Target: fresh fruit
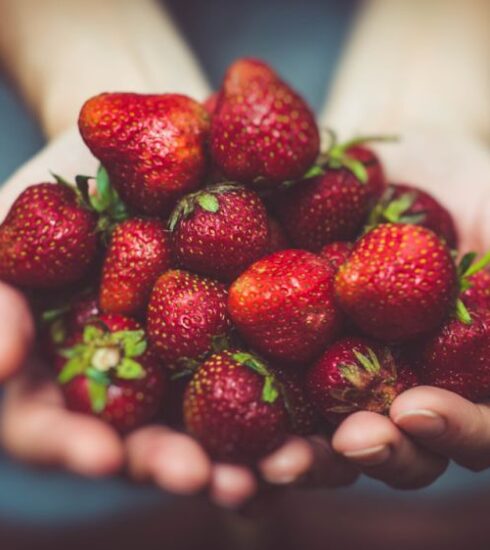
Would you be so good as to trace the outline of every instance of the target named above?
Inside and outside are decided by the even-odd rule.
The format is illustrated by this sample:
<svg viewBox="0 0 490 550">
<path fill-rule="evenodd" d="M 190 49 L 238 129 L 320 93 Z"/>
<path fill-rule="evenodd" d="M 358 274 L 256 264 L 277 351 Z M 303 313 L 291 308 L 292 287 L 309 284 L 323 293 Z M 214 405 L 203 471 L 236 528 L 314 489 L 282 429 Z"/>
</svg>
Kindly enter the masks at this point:
<svg viewBox="0 0 490 550">
<path fill-rule="evenodd" d="M 346 261 L 352 252 L 353 244 L 349 242 L 341 241 L 335 241 L 324 246 L 320 251 L 319 255 L 325 259 L 331 264 L 335 271 Z"/>
<path fill-rule="evenodd" d="M 191 370 L 211 352 L 214 346 L 220 345 L 230 331 L 230 324 L 226 308 L 227 292 L 223 285 L 215 281 L 181 270 L 170 270 L 159 277 L 152 292 L 147 315 L 147 327 L 149 339 L 166 367 L 172 370 Z"/>
<path fill-rule="evenodd" d="M 269 226 L 269 243 L 267 247 L 264 255 L 268 255 L 278 251 L 283 250 L 290 248 L 290 246 L 285 233 L 282 227 L 276 219 L 269 216 L 268 220 Z"/>
<path fill-rule="evenodd" d="M 139 314 L 147 305 L 153 286 L 159 275 L 170 268 L 172 251 L 170 235 L 164 223 L 158 220 L 133 218 L 119 224 L 113 231 L 105 258 L 100 289 L 100 305 L 102 310 L 107 313 L 117 313 L 127 315 Z"/>
<path fill-rule="evenodd" d="M 335 342 L 311 368 L 307 374 L 307 388 L 308 394 L 318 411 L 331 423 L 337 424 L 349 414 L 361 410 L 366 410 L 386 415 L 395 397 L 405 390 L 416 385 L 417 381 L 414 371 L 395 357 L 393 352 L 386 346 L 365 338 L 348 337 Z"/>
<path fill-rule="evenodd" d="M 288 425 L 288 414 L 273 372 L 262 360 L 252 354 L 237 350 L 228 350 L 213 355 L 202 364 L 196 372 L 187 387 L 184 399 L 184 417 L 187 430 L 198 439 L 215 459 L 236 462 L 252 462 L 276 448 L 284 440 Z"/>
<path fill-rule="evenodd" d="M 490 310 L 490 271 L 486 270 L 482 270 L 469 277 L 468 280 L 471 286 L 462 293 L 461 298 L 467 307 L 471 309 L 479 309 Z"/>
<path fill-rule="evenodd" d="M 111 182 L 128 205 L 143 214 L 167 215 L 181 196 L 198 188 L 202 182 L 207 166 L 206 150 L 209 132 L 209 115 L 204 107 L 188 97 L 176 94 L 144 95 L 129 93 L 104 93 L 88 100 L 82 107 L 79 118 L 80 133 L 90 150 L 102 163 L 108 171 Z"/>
<path fill-rule="evenodd" d="M 335 302 L 333 285 L 334 271 L 326 261 L 310 252 L 299 250 L 286 250 L 275 253 L 260 260 L 248 268 L 229 288 L 228 309 L 231 317 L 241 334 L 253 348 L 266 355 L 286 362 L 299 363 L 310 361 L 320 354 L 336 335 L 340 328 L 342 316 Z"/>
<path fill-rule="evenodd" d="M 182 268 L 225 281 L 232 280 L 252 263 L 263 255 L 269 243 L 269 226 L 266 210 L 260 198 L 254 191 L 229 183 L 223 183 L 208 187 L 194 194 L 188 195 L 181 200 L 170 219 L 170 227 L 173 233 L 174 250 L 177 263 Z"/>
<path fill-rule="evenodd" d="M 365 183 L 369 191 L 370 197 L 374 199 L 381 197 L 386 188 L 387 184 L 382 164 L 378 156 L 368 147 L 361 145 L 352 145 L 346 149 L 346 155 L 350 158 L 361 162 L 365 169 L 366 173 L 366 181 Z"/>
<path fill-rule="evenodd" d="M 416 354 L 416 362 L 422 383 L 453 391 L 469 399 L 476 401 L 490 397 L 490 310 L 470 310 L 472 320 L 468 325 L 453 317 L 449 318 L 443 326 L 437 329 L 430 335 L 418 344 Z"/>
<path fill-rule="evenodd" d="M 15 201 L 0 228 L 0 279 L 17 286 L 39 289 L 59 287 L 82 279 L 87 273 L 96 258 L 98 241 L 96 229 L 97 221 L 96 215 L 83 205 L 75 190 L 65 185 L 54 183 L 43 183 L 29 186 Z"/>
<path fill-rule="evenodd" d="M 350 256 L 337 272 L 335 285 L 337 298 L 341 306 L 364 333 L 384 341 L 398 341 L 407 340 L 437 328 L 455 305 L 458 288 L 457 271 L 449 249 L 432 231 L 416 225 L 384 224 L 369 232 L 357 242 Z"/>
<path fill-rule="evenodd" d="M 241 59 L 234 62 L 228 69 L 218 99 L 211 126 L 211 149 L 214 160 L 226 177 L 233 180 L 262 187 L 301 178 L 314 162 L 319 152 L 319 135 L 313 114 L 301 97 L 297 94 L 269 67 L 263 62 L 253 59 Z"/>
<path fill-rule="evenodd" d="M 61 383 L 67 406 L 70 410 L 94 415 L 109 423 L 120 432 L 126 432 L 151 420 L 161 408 L 165 384 L 163 372 L 151 350 L 148 350 L 144 332 L 136 322 L 129 318 L 118 315 L 101 315 L 96 319 L 89 321 L 83 329 L 69 337 L 70 344 L 58 352 L 57 364 L 59 373 L 58 378 Z"/>
<path fill-rule="evenodd" d="M 350 171 L 344 168 L 338 169 L 329 169 L 322 175 L 299 182 L 279 195 L 273 209 L 275 214 L 286 231 L 290 240 L 295 246 L 313 251 L 319 251 L 324 245 L 336 241 L 345 241 L 354 240 L 365 222 L 370 208 L 369 194 L 366 185 L 362 184 Z"/>
<path fill-rule="evenodd" d="M 456 228 L 452 217 L 448 210 L 443 206 L 430 194 L 412 185 L 398 184 L 391 184 L 373 210 L 368 223 L 372 226 L 382 223 L 409 223 L 421 225 L 431 230 L 444 240 L 451 249 L 457 249 L 458 239 Z"/>
<path fill-rule="evenodd" d="M 212 92 L 207 98 L 204 102 L 203 105 L 209 114 L 210 115 L 212 116 L 216 110 L 219 94 L 218 92 Z"/>
</svg>

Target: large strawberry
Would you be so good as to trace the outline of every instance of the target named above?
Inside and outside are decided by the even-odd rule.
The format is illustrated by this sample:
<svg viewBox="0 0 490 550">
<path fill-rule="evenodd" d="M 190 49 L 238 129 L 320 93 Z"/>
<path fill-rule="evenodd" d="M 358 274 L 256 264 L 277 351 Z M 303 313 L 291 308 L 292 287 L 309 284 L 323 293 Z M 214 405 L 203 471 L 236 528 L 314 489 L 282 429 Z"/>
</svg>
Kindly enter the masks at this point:
<svg viewBox="0 0 490 550">
<path fill-rule="evenodd" d="M 211 148 L 214 161 L 227 178 L 259 186 L 270 184 L 278 184 L 286 180 L 295 180 L 301 177 L 315 161 L 319 151 L 319 135 L 313 114 L 302 98 L 298 95 L 269 67 L 263 62 L 253 59 L 241 59 L 234 62 L 228 69 L 217 102 L 212 121 L 211 138 Z"/>
<path fill-rule="evenodd" d="M 136 322 L 129 318 L 118 315 L 102 315 L 87 323 L 82 330 L 70 336 L 67 344 L 59 353 L 57 362 L 58 378 L 62 386 L 68 408 L 74 411 L 92 414 L 109 423 L 119 431 L 126 432 L 151 420 L 161 409 L 165 385 L 164 374 L 153 353 L 148 350 L 144 332 Z"/>
<path fill-rule="evenodd" d="M 309 252 L 300 250 L 286 250 L 275 253 L 260 260 L 248 268 L 231 286 L 229 291 L 228 310 L 239 331 L 251 346 L 267 356 L 294 363 L 308 362 L 320 354 L 337 333 L 341 323 L 341 314 L 335 302 L 333 285 L 334 271 L 327 261 Z"/>
<path fill-rule="evenodd" d="M 74 189 L 60 183 L 42 183 L 28 187 L 15 201 L 0 228 L 0 279 L 18 286 L 34 288 L 56 288 L 79 280 L 85 276 L 95 259 L 97 250 L 96 215 L 85 206 Z"/>
<path fill-rule="evenodd" d="M 335 424 L 339 422 L 349 414 L 361 410 L 366 410 L 386 415 L 395 397 L 403 391 L 417 384 L 416 374 L 387 347 L 365 338 L 347 337 L 333 343 L 307 373 L 307 391 L 318 411 L 329 421 Z"/>
<path fill-rule="evenodd" d="M 385 341 L 406 340 L 435 329 L 444 319 L 454 306 L 458 288 L 457 271 L 449 249 L 433 232 L 423 227 L 406 224 L 384 224 L 369 232 L 357 242 L 351 255 L 338 271 L 336 277 L 336 293 L 339 303 L 352 319 L 366 334 Z"/>
<path fill-rule="evenodd" d="M 160 276 L 153 289 L 147 313 L 147 328 L 149 337 L 156 351 L 166 367 L 173 370 L 191 370 L 217 345 L 223 341 L 230 330 L 230 325 L 226 308 L 227 291 L 223 285 L 215 281 L 181 270 L 170 270 Z"/>
<path fill-rule="evenodd" d="M 424 226 L 431 230 L 446 241 L 447 245 L 452 249 L 457 249 L 458 239 L 456 228 L 452 217 L 448 210 L 427 192 L 412 185 L 398 184 L 391 184 L 371 213 L 369 224 L 374 225 L 381 223 L 410 223 Z"/>
<path fill-rule="evenodd" d="M 285 438 L 289 423 L 288 414 L 280 388 L 272 371 L 267 364 L 254 355 L 237 350 L 228 350 L 213 355 L 200 366 L 187 387 L 184 400 L 184 417 L 187 430 L 198 439 L 214 458 L 234 462 L 252 462 L 276 448 Z"/>
<path fill-rule="evenodd" d="M 336 169 L 327 168 L 323 175 L 301 181 L 284 192 L 277 195 L 277 199 L 273 207 L 274 212 L 285 229 L 292 243 L 298 247 L 314 251 L 318 251 L 325 245 L 333 241 L 352 240 L 356 237 L 366 220 L 370 207 L 370 198 L 367 187 L 358 180 L 351 171 L 344 168 Z"/>
<path fill-rule="evenodd" d="M 109 313 L 118 313 L 128 315 L 140 313 L 147 305 L 153 285 L 159 276 L 170 267 L 171 259 L 171 240 L 164 223 L 158 220 L 133 218 L 118 225 L 113 232 L 107 252 L 104 263 L 100 288 L 100 306 L 103 311 Z"/>
<path fill-rule="evenodd" d="M 167 215 L 181 196 L 199 187 L 205 174 L 207 163 L 206 147 L 209 131 L 209 115 L 202 105 L 185 96 L 175 94 L 153 95 L 143 95 L 131 93 L 104 93 L 88 100 L 81 109 L 79 120 L 79 129 L 84 140 L 94 155 L 101 161 L 108 171 L 112 182 L 125 202 L 138 211 L 149 214 Z"/>
<path fill-rule="evenodd" d="M 223 183 L 208 187 L 194 194 L 188 195 L 181 200 L 171 217 L 170 227 L 173 232 L 173 238 L 176 260 L 180 267 L 222 280 L 232 280 L 253 262 L 263 255 L 269 243 L 269 227 L 267 213 L 261 199 L 254 191 L 229 183 Z"/>
</svg>

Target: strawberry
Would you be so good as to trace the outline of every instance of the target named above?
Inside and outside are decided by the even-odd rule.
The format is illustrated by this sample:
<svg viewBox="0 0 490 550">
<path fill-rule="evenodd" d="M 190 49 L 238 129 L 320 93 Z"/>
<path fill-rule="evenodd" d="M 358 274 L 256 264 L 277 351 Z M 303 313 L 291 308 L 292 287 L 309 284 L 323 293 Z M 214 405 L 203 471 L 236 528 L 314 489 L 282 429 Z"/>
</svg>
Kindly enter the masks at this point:
<svg viewBox="0 0 490 550">
<path fill-rule="evenodd" d="M 297 94 L 269 67 L 263 62 L 253 59 L 238 59 L 228 69 L 218 99 L 211 126 L 211 148 L 214 161 L 227 178 L 249 184 L 254 184 L 261 187 L 301 178 L 314 162 L 319 152 L 319 135 L 313 113 L 301 97 Z"/>
<path fill-rule="evenodd" d="M 96 258 L 98 241 L 96 232 L 97 218 L 95 214 L 85 207 L 74 189 L 58 183 L 42 183 L 28 187 L 15 201 L 0 228 L 0 279 L 18 286 L 38 289 L 58 287 L 78 281 L 85 276 Z"/>
<path fill-rule="evenodd" d="M 253 262 L 263 255 L 269 242 L 269 232 L 267 214 L 261 199 L 254 191 L 233 184 L 223 183 L 208 187 L 203 190 L 185 197 L 181 200 L 170 219 L 170 227 L 173 232 L 173 238 L 176 260 L 180 267 L 222 280 L 232 280 Z"/>
<path fill-rule="evenodd" d="M 490 310 L 490 270 L 478 271 L 467 279 L 470 285 L 462 294 L 461 297 L 466 306 L 472 309 L 479 309 Z"/>
<path fill-rule="evenodd" d="M 417 345 L 415 355 L 422 383 L 446 389 L 457 393 L 469 399 L 476 401 L 489 398 L 490 394 L 490 310 L 471 310 L 471 323 L 464 323 L 454 317 L 449 318 L 444 324 Z"/>
<path fill-rule="evenodd" d="M 405 390 L 418 384 L 416 376 L 412 369 L 395 357 L 391 349 L 367 338 L 347 337 L 335 342 L 308 371 L 306 384 L 308 395 L 321 415 L 331 423 L 337 424 L 352 412 L 366 410 L 382 414 L 387 414 L 392 403 L 396 396 Z"/>
<path fill-rule="evenodd" d="M 160 276 L 153 288 L 147 314 L 147 330 L 152 345 L 166 367 L 172 370 L 191 370 L 224 338 L 230 330 L 230 324 L 226 308 L 227 291 L 223 285 L 215 281 L 182 270 L 170 270 Z"/>
<path fill-rule="evenodd" d="M 118 313 L 127 315 L 139 313 L 146 307 L 154 284 L 160 274 L 169 269 L 171 260 L 171 240 L 164 223 L 158 220 L 133 218 L 125 221 L 118 225 L 112 234 L 104 263 L 100 288 L 100 305 L 102 310 L 107 313 Z"/>
<path fill-rule="evenodd" d="M 349 242 L 339 241 L 335 241 L 324 246 L 320 251 L 319 255 L 325 259 L 331 264 L 335 271 L 346 261 L 352 252 L 353 244 Z"/>
<path fill-rule="evenodd" d="M 370 231 L 356 243 L 350 256 L 337 272 L 335 286 L 337 298 L 341 306 L 364 333 L 384 341 L 395 341 L 406 340 L 437 328 L 454 306 L 458 289 L 457 270 L 448 248 L 433 232 L 425 228 L 413 225 L 385 224 Z"/>
<path fill-rule="evenodd" d="M 269 228 L 269 243 L 267 247 L 264 255 L 268 255 L 278 251 L 290 248 L 286 235 L 282 227 L 276 219 L 269 216 L 268 220 Z"/>
<path fill-rule="evenodd" d="M 430 194 L 412 185 L 398 184 L 391 184 L 371 213 L 369 223 L 372 226 L 382 223 L 409 223 L 421 225 L 431 230 L 444 240 L 451 249 L 456 249 L 458 244 L 458 236 L 452 216 L 447 209 L 443 206 Z"/>
<path fill-rule="evenodd" d="M 83 139 L 93 154 L 103 163 L 109 174 L 112 183 L 126 203 L 141 213 L 167 215 L 181 196 L 198 188 L 203 180 L 207 166 L 206 144 L 209 132 L 209 116 L 204 107 L 186 96 L 174 94 L 154 95 L 143 95 L 131 93 L 104 93 L 88 100 L 82 107 L 79 118 L 79 128 Z"/>
<path fill-rule="evenodd" d="M 83 329 L 69 336 L 70 345 L 58 352 L 57 369 L 59 373 L 58 378 L 62 386 L 67 406 L 70 410 L 94 415 L 109 423 L 120 432 L 126 432 L 151 420 L 160 411 L 165 385 L 163 372 L 152 352 L 148 350 L 144 332 L 136 321 L 119 315 L 101 315 L 96 319 L 89 321 Z"/>
<path fill-rule="evenodd" d="M 350 171 L 344 168 L 338 169 L 329 169 L 322 175 L 299 182 L 277 197 L 273 210 L 286 231 L 291 241 L 295 246 L 313 251 L 318 251 L 325 245 L 335 241 L 352 240 L 356 237 L 366 220 L 370 207 L 369 195 L 366 185 L 362 184 Z"/>
<path fill-rule="evenodd" d="M 350 158 L 362 163 L 363 166 L 366 172 L 366 185 L 372 198 L 377 198 L 381 197 L 385 190 L 387 185 L 386 179 L 381 161 L 371 148 L 361 145 L 352 145 L 347 147 L 346 151 L 346 155 Z"/>
<path fill-rule="evenodd" d="M 284 250 L 266 257 L 253 264 L 229 288 L 228 310 L 233 321 L 242 335 L 252 347 L 267 356 L 288 362 L 297 363 L 307 362 L 318 356 L 338 332 L 341 322 L 341 314 L 334 300 L 334 271 L 326 261 L 310 252 L 299 250 Z"/>
<path fill-rule="evenodd" d="M 288 428 L 288 413 L 274 374 L 268 365 L 257 357 L 249 353 L 237 350 L 227 350 L 213 355 L 206 360 L 195 373 L 186 390 L 183 404 L 185 424 L 188 431 L 197 438 L 214 458 L 219 460 L 251 463 L 280 445 L 284 439 Z"/>
<path fill-rule="evenodd" d="M 217 92 L 212 92 L 203 103 L 203 105 L 206 110 L 209 114 L 211 116 L 213 116 L 216 110 L 218 99 L 219 93 Z"/>
</svg>

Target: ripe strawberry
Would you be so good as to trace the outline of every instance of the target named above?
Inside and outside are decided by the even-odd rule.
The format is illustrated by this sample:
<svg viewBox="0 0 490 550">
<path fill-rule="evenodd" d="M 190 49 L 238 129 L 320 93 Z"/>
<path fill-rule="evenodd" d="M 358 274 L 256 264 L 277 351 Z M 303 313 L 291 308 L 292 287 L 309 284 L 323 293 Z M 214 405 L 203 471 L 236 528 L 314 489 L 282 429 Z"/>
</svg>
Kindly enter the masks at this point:
<svg viewBox="0 0 490 550">
<path fill-rule="evenodd" d="M 329 169 L 322 175 L 299 182 L 278 197 L 273 210 L 286 231 L 291 241 L 295 246 L 313 251 L 318 251 L 325 245 L 335 241 L 352 240 L 356 237 L 366 220 L 370 206 L 369 194 L 366 185 L 362 184 L 350 171 L 344 168 L 338 169 Z"/>
<path fill-rule="evenodd" d="M 247 269 L 231 286 L 229 291 L 228 308 L 231 317 L 242 335 L 250 345 L 265 355 L 288 362 L 296 363 L 307 362 L 318 356 L 338 332 L 341 322 L 341 314 L 335 303 L 333 281 L 335 272 L 326 261 L 310 252 L 299 250 L 284 250 L 263 258 Z"/>
<path fill-rule="evenodd" d="M 347 337 L 338 341 L 329 348 L 307 373 L 307 392 L 317 409 L 330 423 L 337 424 L 349 414 L 361 410 L 366 410 L 386 415 L 395 397 L 406 389 L 418 385 L 414 371 L 394 357 L 393 353 L 388 347 L 365 338 Z"/>
<path fill-rule="evenodd" d="M 490 397 L 490 310 L 471 310 L 471 321 L 468 325 L 455 318 L 449 318 L 444 325 L 419 343 L 416 353 L 417 362 L 422 382 L 426 384 L 443 388 L 457 393 L 469 399 L 476 401 Z"/>
<path fill-rule="evenodd" d="M 186 389 L 184 400 L 184 417 L 187 430 L 198 439 L 213 457 L 219 460 L 238 462 L 252 462 L 276 448 L 284 440 L 288 426 L 288 413 L 274 374 L 264 362 L 252 354 L 236 350 L 227 350 L 213 355 L 203 363 L 194 375 Z"/>
<path fill-rule="evenodd" d="M 324 246 L 320 251 L 319 255 L 325 259 L 331 264 L 335 271 L 348 259 L 352 251 L 353 244 L 349 242 L 339 241 L 335 241 Z"/>
<path fill-rule="evenodd" d="M 170 234 L 166 231 L 164 223 L 158 220 L 149 220 L 134 218 L 125 221 L 117 226 L 112 234 L 104 263 L 99 297 L 101 309 L 107 313 L 118 313 L 127 315 L 139 313 L 146 307 L 154 284 L 160 274 L 169 269 L 171 260 L 171 243 Z"/>
<path fill-rule="evenodd" d="M 222 340 L 231 330 L 226 308 L 227 291 L 223 285 L 213 280 L 180 270 L 170 270 L 159 277 L 152 292 L 147 315 L 147 330 L 152 345 L 166 367 L 173 370 L 192 370 L 212 349 L 217 340 Z"/>
<path fill-rule="evenodd" d="M 471 286 L 462 293 L 461 298 L 467 307 L 471 309 L 479 309 L 490 310 L 490 271 L 486 270 L 482 270 L 469 277 L 468 280 Z"/>
<path fill-rule="evenodd" d="M 227 178 L 249 184 L 255 184 L 262 187 L 268 184 L 278 184 L 284 181 L 300 179 L 314 162 L 319 152 L 319 135 L 313 113 L 303 100 L 269 67 L 263 62 L 253 59 L 241 59 L 234 62 L 228 69 L 218 99 L 211 127 L 211 147 L 214 160 Z"/>
<path fill-rule="evenodd" d="M 170 227 L 173 232 L 174 249 L 177 262 L 180 267 L 222 280 L 232 280 L 252 263 L 263 255 L 269 242 L 269 232 L 267 214 L 261 199 L 254 191 L 233 184 L 225 183 L 208 187 L 201 191 L 183 198 L 171 216 Z"/>
<path fill-rule="evenodd" d="M 120 432 L 126 432 L 151 420 L 161 408 L 165 384 L 163 372 L 152 352 L 148 350 L 144 332 L 136 322 L 131 319 L 117 315 L 103 315 L 87 323 L 83 329 L 69 338 L 70 346 L 60 351 L 57 363 L 59 373 L 58 378 L 62 386 L 68 408 L 74 411 L 92 414 L 109 423 Z"/>
<path fill-rule="evenodd" d="M 370 216 L 369 225 L 375 225 L 382 223 L 409 223 L 421 225 L 431 230 L 444 240 L 451 249 L 456 249 L 458 244 L 458 236 L 452 216 L 432 195 L 412 185 L 398 184 L 391 184 L 379 202 L 373 210 Z"/>
<path fill-rule="evenodd" d="M 269 226 L 269 243 L 266 249 L 265 255 L 271 254 L 278 251 L 283 250 L 290 248 L 286 235 L 282 227 L 276 219 L 269 216 L 268 220 Z"/>
<path fill-rule="evenodd" d="M 204 107 L 186 96 L 174 94 L 154 95 L 143 95 L 131 93 L 104 93 L 88 100 L 81 109 L 79 120 L 80 133 L 90 150 L 106 167 L 112 183 L 126 203 L 138 211 L 148 214 L 167 215 L 182 195 L 198 188 L 204 177 L 207 165 L 206 151 L 209 129 L 209 116 Z"/>
<path fill-rule="evenodd" d="M 28 187 L 15 201 L 0 228 L 0 279 L 18 286 L 38 289 L 58 287 L 80 280 L 85 276 L 95 259 L 97 251 L 96 216 L 83 205 L 74 190 L 62 184 L 42 183 Z"/>
<path fill-rule="evenodd" d="M 337 273 L 335 286 L 338 302 L 364 333 L 384 341 L 406 340 L 435 329 L 454 306 L 458 289 L 458 280 L 456 268 L 448 248 L 433 232 L 423 227 L 412 225 L 385 224 L 373 229 L 357 242 L 349 259 L 342 265 Z"/>
<path fill-rule="evenodd" d="M 219 92 L 212 92 L 207 98 L 204 102 L 203 105 L 210 116 L 214 115 L 217 105 L 219 94 Z"/>
</svg>

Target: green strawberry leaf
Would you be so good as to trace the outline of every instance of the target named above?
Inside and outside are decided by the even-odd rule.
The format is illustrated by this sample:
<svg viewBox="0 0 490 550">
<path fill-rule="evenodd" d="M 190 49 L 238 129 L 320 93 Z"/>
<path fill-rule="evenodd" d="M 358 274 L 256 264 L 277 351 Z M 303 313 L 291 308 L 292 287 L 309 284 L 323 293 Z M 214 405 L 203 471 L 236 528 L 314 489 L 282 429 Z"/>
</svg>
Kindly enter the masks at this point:
<svg viewBox="0 0 490 550">
<path fill-rule="evenodd" d="M 410 209 L 414 203 L 417 197 L 417 193 L 413 192 L 409 193 L 404 193 L 399 197 L 389 202 L 389 203 L 383 211 L 383 215 L 386 220 L 392 223 L 397 223 L 400 221 L 400 217 Z"/>
<path fill-rule="evenodd" d="M 69 188 L 74 191 L 74 187 L 73 184 L 61 176 L 57 174 L 52 171 L 49 172 L 58 184 Z"/>
<path fill-rule="evenodd" d="M 265 377 L 264 385 L 262 391 L 262 400 L 266 403 L 273 404 L 279 396 L 279 392 L 275 385 L 275 382 L 273 377 L 269 375 Z"/>
<path fill-rule="evenodd" d="M 144 330 L 134 330 L 130 331 L 120 331 L 116 332 L 111 335 L 110 339 L 123 345 L 125 355 L 128 357 L 137 357 L 143 354 L 147 348 L 147 343 L 145 339 L 145 334 Z"/>
<path fill-rule="evenodd" d="M 127 357 L 122 359 L 122 360 L 116 369 L 116 373 L 117 377 L 122 379 L 129 380 L 140 379 L 145 377 L 145 372 L 141 364 Z"/>
<path fill-rule="evenodd" d="M 43 322 L 49 323 L 56 320 L 70 310 L 70 306 L 67 305 L 56 309 L 47 310 L 42 313 L 42 317 L 41 318 Z"/>
<path fill-rule="evenodd" d="M 219 208 L 219 202 L 216 196 L 210 193 L 201 193 L 197 195 L 196 200 L 200 207 L 207 212 L 214 213 L 218 212 Z"/>
<path fill-rule="evenodd" d="M 343 166 L 353 173 L 356 178 L 363 184 L 367 183 L 368 175 L 367 170 L 362 162 L 347 156 L 344 156 L 341 161 L 341 165 Z"/>
<path fill-rule="evenodd" d="M 456 303 L 456 315 L 459 321 L 464 324 L 468 325 L 472 323 L 472 319 L 471 315 L 464 304 L 461 299 L 458 299 Z"/>
<path fill-rule="evenodd" d="M 323 175 L 325 174 L 325 170 L 320 166 L 316 165 L 314 165 L 304 174 L 302 179 L 308 179 Z"/>
<path fill-rule="evenodd" d="M 88 325 L 84 327 L 83 337 L 83 341 L 85 344 L 89 344 L 103 336 L 103 334 L 102 330 L 92 325 Z"/>
<path fill-rule="evenodd" d="M 53 342 L 57 345 L 59 345 L 63 343 L 67 335 L 66 327 L 63 319 L 56 319 L 50 327 L 50 335 Z"/>
<path fill-rule="evenodd" d="M 105 409 L 107 402 L 107 386 L 104 384 L 90 378 L 89 377 L 88 384 L 88 391 L 92 409 L 93 413 L 101 413 Z"/>
<path fill-rule="evenodd" d="M 78 355 L 68 360 L 61 371 L 58 376 L 58 380 L 61 384 L 65 384 L 72 380 L 75 377 L 85 372 L 86 364 L 82 357 Z"/>
<path fill-rule="evenodd" d="M 356 350 L 353 351 L 356 358 L 365 370 L 370 374 L 377 375 L 381 371 L 381 366 L 377 357 L 375 353 L 370 349 L 368 351 L 369 358 Z"/>
<path fill-rule="evenodd" d="M 464 255 L 461 260 L 458 266 L 458 272 L 460 276 L 461 277 L 462 277 L 466 276 L 468 271 L 472 265 L 477 255 L 475 252 L 469 252 Z"/>
<path fill-rule="evenodd" d="M 338 369 L 343 378 L 349 382 L 355 387 L 358 388 L 362 387 L 362 379 L 361 374 L 359 368 L 355 365 L 343 364 L 339 365 Z"/>
<path fill-rule="evenodd" d="M 233 359 L 240 364 L 246 366 L 250 368 L 259 374 L 266 377 L 269 376 L 269 372 L 265 364 L 255 356 L 249 353 L 243 352 L 237 352 L 232 355 Z"/>
<path fill-rule="evenodd" d="M 100 384 L 107 386 L 110 384 L 110 380 L 109 376 L 105 373 L 97 369 L 92 366 L 88 366 L 85 370 L 85 374 L 86 374 L 88 378 Z"/>
<path fill-rule="evenodd" d="M 490 252 L 486 253 L 481 259 L 474 263 L 465 270 L 464 275 L 466 277 L 470 277 L 478 272 L 482 270 L 490 264 Z"/>
</svg>

